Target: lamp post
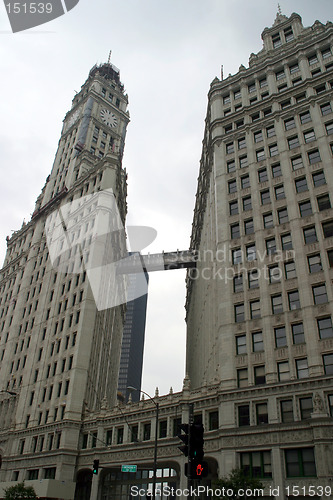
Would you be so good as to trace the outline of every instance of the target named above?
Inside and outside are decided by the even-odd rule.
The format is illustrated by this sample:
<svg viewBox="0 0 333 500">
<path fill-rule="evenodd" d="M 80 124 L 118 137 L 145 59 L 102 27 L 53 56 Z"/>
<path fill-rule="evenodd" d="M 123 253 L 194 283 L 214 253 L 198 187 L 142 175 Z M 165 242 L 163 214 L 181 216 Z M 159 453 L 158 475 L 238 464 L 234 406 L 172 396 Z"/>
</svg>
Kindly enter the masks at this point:
<svg viewBox="0 0 333 500">
<path fill-rule="evenodd" d="M 155 429 L 154 453 L 153 472 L 153 494 L 152 499 L 155 500 L 156 483 L 157 463 L 157 450 L 158 430 L 159 408 L 159 403 L 154 400 L 149 394 L 144 391 L 131 386 L 126 387 L 130 391 L 138 391 L 144 394 L 154 403 L 156 408 Z"/>
</svg>

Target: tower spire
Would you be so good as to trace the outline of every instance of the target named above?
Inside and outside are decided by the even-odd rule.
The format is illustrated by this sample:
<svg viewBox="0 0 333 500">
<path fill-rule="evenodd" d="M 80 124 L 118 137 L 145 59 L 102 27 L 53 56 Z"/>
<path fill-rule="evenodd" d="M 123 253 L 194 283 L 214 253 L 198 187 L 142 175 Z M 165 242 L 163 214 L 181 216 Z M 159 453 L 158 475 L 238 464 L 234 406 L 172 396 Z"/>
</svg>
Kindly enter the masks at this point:
<svg viewBox="0 0 333 500">
<path fill-rule="evenodd" d="M 112 50 L 110 50 L 108 60 L 108 64 L 110 64 L 111 58 Z"/>
<path fill-rule="evenodd" d="M 278 4 L 278 14 L 281 15 L 282 15 L 281 7 L 279 3 Z"/>
</svg>

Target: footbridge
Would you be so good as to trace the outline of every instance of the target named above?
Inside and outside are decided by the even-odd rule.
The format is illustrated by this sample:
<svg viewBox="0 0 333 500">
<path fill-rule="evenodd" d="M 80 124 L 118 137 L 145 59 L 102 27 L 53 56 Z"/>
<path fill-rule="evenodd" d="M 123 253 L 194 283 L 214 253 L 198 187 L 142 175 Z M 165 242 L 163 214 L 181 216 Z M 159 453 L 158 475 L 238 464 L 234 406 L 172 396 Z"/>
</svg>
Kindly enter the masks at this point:
<svg viewBox="0 0 333 500">
<path fill-rule="evenodd" d="M 130 255 L 126 258 L 117 262 L 117 270 L 118 274 L 127 274 L 136 273 L 144 271 L 149 272 L 155 271 L 179 269 L 196 267 L 197 257 L 197 252 L 190 250 L 178 250 L 174 252 L 164 252 L 156 254 L 149 254 L 143 255 L 137 252 Z"/>
</svg>

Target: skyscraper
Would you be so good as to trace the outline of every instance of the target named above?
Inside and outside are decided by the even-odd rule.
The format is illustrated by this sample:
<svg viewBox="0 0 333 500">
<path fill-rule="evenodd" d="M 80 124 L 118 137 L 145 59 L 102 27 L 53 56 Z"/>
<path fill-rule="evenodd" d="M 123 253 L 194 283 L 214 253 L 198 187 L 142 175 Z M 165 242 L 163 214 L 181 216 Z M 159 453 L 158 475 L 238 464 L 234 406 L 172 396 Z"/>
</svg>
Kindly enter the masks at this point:
<svg viewBox="0 0 333 500">
<path fill-rule="evenodd" d="M 122 300 L 116 300 L 106 277 L 103 290 L 90 274 L 91 268 L 103 280 L 103 264 L 110 267 L 114 261 L 127 254 L 121 235 L 126 215 L 126 173 L 122 167 L 122 156 L 129 115 L 127 111 L 128 100 L 117 68 L 110 63 L 93 67 L 81 89 L 74 97 L 71 110 L 66 114 L 57 152 L 51 172 L 37 200 L 35 210 L 30 221 L 7 238 L 7 253 L 1 273 L 0 289 L 1 293 L 0 388 L 1 455 L 2 461 L 1 480 L 45 479 L 41 496 L 55 496 L 70 499 L 74 488 L 73 476 L 81 422 L 84 415 L 106 404 L 111 405 L 116 401 L 120 353 L 124 314 Z M 112 233 L 108 224 L 117 222 Z"/>
<path fill-rule="evenodd" d="M 210 90 L 190 248 L 199 252 L 198 268 L 189 272 L 187 283 L 187 370 L 194 390 L 217 383 L 226 396 L 219 424 L 224 429 L 239 428 L 238 432 L 255 432 L 257 424 L 277 424 L 281 427 L 291 422 L 296 433 L 294 442 L 285 427 L 279 438 L 279 446 L 261 437 L 239 438 L 233 450 L 224 448 L 223 463 L 239 464 L 254 475 L 271 478 L 273 468 L 280 476 L 283 452 L 287 477 L 315 475 L 315 460 L 322 476 L 332 474 L 332 464 L 323 458 L 326 450 L 332 450 L 332 444 L 324 430 L 322 443 L 316 442 L 315 429 L 307 435 L 303 425 L 315 425 L 315 417 L 333 416 L 333 297 L 332 293 L 333 239 L 333 102 L 333 24 L 316 21 L 313 26 L 305 28 L 299 15 L 284 16 L 279 12 L 273 25 L 262 32 L 263 48 L 258 54 L 251 54 L 248 69 L 241 65 L 237 73 L 225 79 L 214 78 Z"/>
</svg>

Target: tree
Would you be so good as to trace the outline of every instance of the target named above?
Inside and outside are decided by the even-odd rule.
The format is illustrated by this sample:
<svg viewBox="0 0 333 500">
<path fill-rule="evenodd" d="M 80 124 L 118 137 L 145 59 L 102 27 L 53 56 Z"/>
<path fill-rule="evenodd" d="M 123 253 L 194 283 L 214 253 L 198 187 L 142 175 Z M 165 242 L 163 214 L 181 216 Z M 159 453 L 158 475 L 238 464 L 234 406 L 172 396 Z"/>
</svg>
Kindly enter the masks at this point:
<svg viewBox="0 0 333 500">
<path fill-rule="evenodd" d="M 214 497 L 217 499 L 220 498 L 226 498 L 236 500 L 240 498 L 245 498 L 249 496 L 256 497 L 263 496 L 263 493 L 257 493 L 253 490 L 263 490 L 264 486 L 259 479 L 250 477 L 245 475 L 243 470 L 239 468 L 234 468 L 231 472 L 228 477 L 222 478 L 214 481 L 213 485 L 215 493 Z M 245 495 L 245 490 L 251 490 L 252 494 L 250 495 Z M 244 494 L 239 494 L 239 490 L 243 490 Z"/>
<path fill-rule="evenodd" d="M 30 486 L 25 486 L 23 482 L 5 489 L 5 495 L 4 500 L 15 500 L 24 499 L 37 500 L 38 498 L 36 495 L 34 488 Z"/>
</svg>

